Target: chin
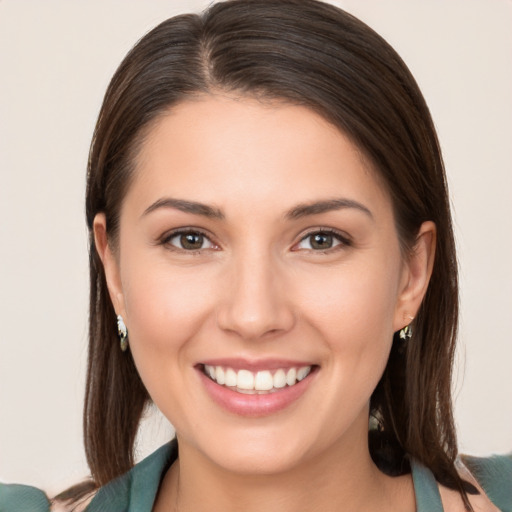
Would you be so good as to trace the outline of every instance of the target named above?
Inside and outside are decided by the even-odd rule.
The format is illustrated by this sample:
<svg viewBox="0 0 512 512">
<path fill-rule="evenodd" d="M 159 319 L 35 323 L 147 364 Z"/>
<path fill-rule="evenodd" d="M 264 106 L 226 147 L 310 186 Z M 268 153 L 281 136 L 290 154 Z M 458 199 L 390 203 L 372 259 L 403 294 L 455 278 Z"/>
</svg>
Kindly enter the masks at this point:
<svg viewBox="0 0 512 512">
<path fill-rule="evenodd" d="M 298 466 L 305 461 L 306 457 L 305 453 L 290 446 L 283 447 L 282 443 L 260 443 L 256 446 L 249 442 L 247 446 L 243 447 L 233 446 L 233 449 L 214 451 L 216 452 L 209 454 L 215 464 L 227 471 L 241 475 L 265 476 L 278 474 L 288 472 Z"/>
<path fill-rule="evenodd" d="M 251 421 L 252 425 L 248 426 L 245 420 L 236 425 L 213 426 L 211 422 L 208 429 L 201 432 L 196 431 L 193 439 L 189 439 L 194 451 L 198 457 L 209 460 L 210 464 L 230 473 L 241 475 L 268 476 L 290 472 L 325 454 L 338 443 L 338 436 L 333 432 L 321 432 L 317 425 L 313 425 L 308 429 L 304 421 L 284 422 L 280 424 L 275 417 L 266 421 Z M 187 443 L 188 439 L 183 439 L 178 435 L 178 440 Z"/>
</svg>

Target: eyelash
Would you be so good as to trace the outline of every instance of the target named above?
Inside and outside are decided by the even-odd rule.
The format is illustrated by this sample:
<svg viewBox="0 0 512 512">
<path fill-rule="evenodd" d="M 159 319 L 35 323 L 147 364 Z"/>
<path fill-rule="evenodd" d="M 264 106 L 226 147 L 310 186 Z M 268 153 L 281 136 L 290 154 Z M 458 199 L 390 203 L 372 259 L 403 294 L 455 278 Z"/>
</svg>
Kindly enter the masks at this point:
<svg viewBox="0 0 512 512">
<path fill-rule="evenodd" d="M 309 238 L 315 235 L 326 235 L 331 236 L 339 242 L 339 244 L 324 250 L 318 249 L 304 249 L 318 254 L 327 254 L 339 250 L 343 248 L 349 247 L 353 244 L 347 235 L 334 229 L 330 228 L 317 228 L 303 235 L 298 243 L 294 245 L 294 247 L 298 245 Z"/>
<path fill-rule="evenodd" d="M 331 228 L 317 228 L 302 236 L 301 239 L 292 247 L 295 247 L 312 236 L 317 235 L 324 235 L 331 236 L 337 240 L 339 244 L 324 250 L 318 249 L 304 249 L 314 253 L 325 254 L 338 250 L 344 247 L 350 247 L 352 244 L 351 240 L 344 234 Z M 174 238 L 185 235 L 199 235 L 203 237 L 211 243 L 215 248 L 217 246 L 206 233 L 199 229 L 183 228 L 166 234 L 160 239 L 159 244 L 162 245 L 167 246 L 174 251 L 186 253 L 192 255 L 199 254 L 205 249 L 189 250 L 177 247 L 171 244 L 170 241 Z M 291 249 L 297 251 L 301 249 Z"/>
<path fill-rule="evenodd" d="M 174 238 L 185 235 L 199 235 L 203 237 L 210 242 L 213 246 L 218 247 L 215 243 L 211 241 L 210 236 L 201 230 L 196 228 L 181 228 L 183 229 L 178 229 L 164 235 L 160 240 L 160 245 L 168 246 L 169 249 L 178 252 L 186 253 L 192 255 L 200 254 L 204 249 L 190 250 L 185 249 L 177 247 L 171 244 L 170 241 Z"/>
</svg>

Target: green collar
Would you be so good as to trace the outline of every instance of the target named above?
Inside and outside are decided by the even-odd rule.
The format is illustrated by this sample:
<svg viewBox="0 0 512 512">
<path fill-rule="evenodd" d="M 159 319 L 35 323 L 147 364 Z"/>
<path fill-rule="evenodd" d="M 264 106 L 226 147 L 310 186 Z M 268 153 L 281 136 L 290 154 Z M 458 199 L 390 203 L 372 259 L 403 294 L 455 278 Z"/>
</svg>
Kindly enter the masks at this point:
<svg viewBox="0 0 512 512">
<path fill-rule="evenodd" d="M 128 512 L 148 512 L 152 510 L 161 481 L 166 471 L 178 456 L 178 449 L 176 439 L 163 446 L 139 463 L 130 471 L 101 488 L 88 507 L 87 512 L 119 511 Z M 433 475 L 430 470 L 413 459 L 411 466 L 417 505 L 417 512 L 442 512 L 443 508 L 437 484 Z"/>
</svg>

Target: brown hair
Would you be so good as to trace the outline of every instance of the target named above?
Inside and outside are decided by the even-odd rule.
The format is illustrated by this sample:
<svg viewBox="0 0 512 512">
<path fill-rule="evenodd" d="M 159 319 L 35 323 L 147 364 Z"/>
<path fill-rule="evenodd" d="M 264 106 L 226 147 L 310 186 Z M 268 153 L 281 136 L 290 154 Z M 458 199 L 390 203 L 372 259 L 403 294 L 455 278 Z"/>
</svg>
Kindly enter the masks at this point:
<svg viewBox="0 0 512 512">
<path fill-rule="evenodd" d="M 374 164 L 391 195 L 399 237 L 404 251 L 412 249 L 420 225 L 428 219 L 437 225 L 436 259 L 428 291 L 414 323 L 413 339 L 406 343 L 396 335 L 386 369 L 371 399 L 371 414 L 378 426 L 370 432 L 370 450 L 375 463 L 385 472 L 396 475 L 410 471 L 408 457 L 414 457 L 432 470 L 438 482 L 460 491 L 466 506 L 470 508 L 466 493 L 475 491 L 459 477 L 454 465 L 457 449 L 451 399 L 451 375 L 458 319 L 457 268 L 446 181 L 440 149 L 430 113 L 411 73 L 392 47 L 364 23 L 335 7 L 313 0 L 235 0 L 214 4 L 201 15 L 182 15 L 166 20 L 141 39 L 124 59 L 108 87 L 94 135 L 88 165 L 86 210 L 90 237 L 90 341 L 84 415 L 85 450 L 95 486 L 101 486 L 132 467 L 134 442 L 142 412 L 150 400 L 129 353 L 120 352 L 114 311 L 108 294 L 103 268 L 94 244 L 92 228 L 95 214 L 105 212 L 109 241 L 115 245 L 120 207 L 134 171 L 134 158 L 147 130 L 159 115 L 191 95 L 220 90 L 244 95 L 280 99 L 313 109 L 344 132 Z"/>
</svg>

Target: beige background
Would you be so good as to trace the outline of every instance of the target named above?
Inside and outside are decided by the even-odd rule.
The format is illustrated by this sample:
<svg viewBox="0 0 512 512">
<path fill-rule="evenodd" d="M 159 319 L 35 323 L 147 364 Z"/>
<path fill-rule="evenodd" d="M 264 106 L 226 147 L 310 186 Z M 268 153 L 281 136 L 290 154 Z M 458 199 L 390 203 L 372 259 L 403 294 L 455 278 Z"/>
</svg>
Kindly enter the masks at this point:
<svg viewBox="0 0 512 512">
<path fill-rule="evenodd" d="M 199 10 L 209 3 L 205 1 L 75 0 L 0 0 L 0 479 L 35 484 L 54 492 L 86 475 L 81 439 L 81 410 L 86 352 L 87 286 L 87 248 L 83 206 L 86 158 L 94 123 L 107 82 L 125 53 L 142 34 L 164 19 L 179 12 Z M 367 22 L 392 43 L 413 71 L 430 105 L 444 151 L 453 201 L 461 269 L 462 293 L 462 330 L 456 377 L 456 415 L 462 451 L 479 454 L 512 450 L 512 345 L 511 341 L 512 289 L 512 3 L 508 0 L 341 0 L 336 3 Z M 145 455 L 170 435 L 165 420 L 149 418 L 139 444 L 139 455 Z"/>
</svg>

